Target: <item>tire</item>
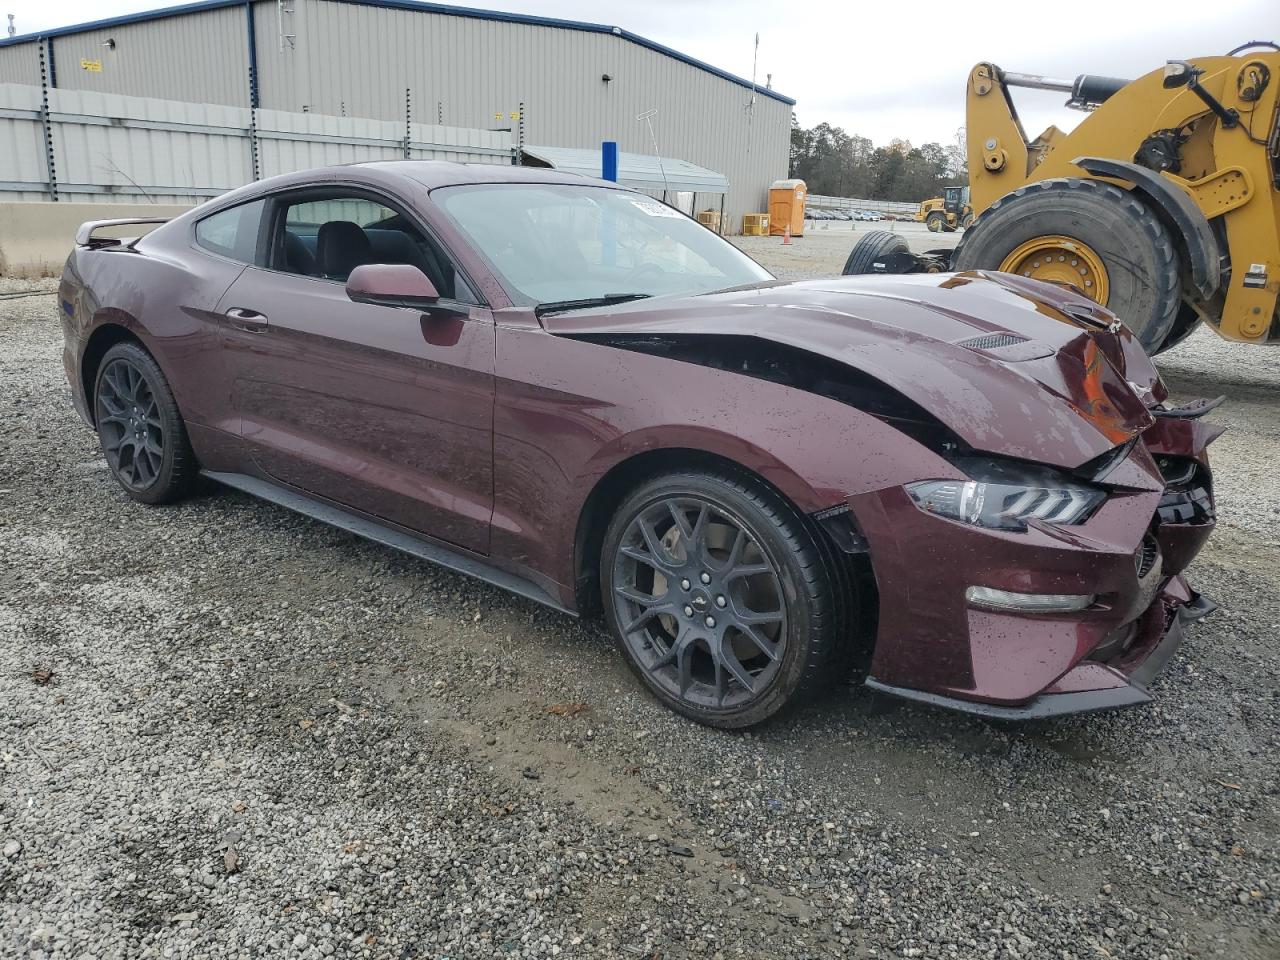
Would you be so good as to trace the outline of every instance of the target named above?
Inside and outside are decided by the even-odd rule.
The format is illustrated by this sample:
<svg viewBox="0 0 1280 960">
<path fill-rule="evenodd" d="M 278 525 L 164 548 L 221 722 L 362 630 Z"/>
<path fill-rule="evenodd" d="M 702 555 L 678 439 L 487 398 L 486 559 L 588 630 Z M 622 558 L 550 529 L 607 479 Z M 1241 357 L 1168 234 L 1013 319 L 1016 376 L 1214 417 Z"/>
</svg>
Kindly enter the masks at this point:
<svg viewBox="0 0 1280 960">
<path fill-rule="evenodd" d="M 933 211 L 928 214 L 925 221 L 927 229 L 931 232 L 938 233 L 948 229 L 947 218 L 944 213 L 937 211 Z"/>
<path fill-rule="evenodd" d="M 888 254 L 898 252 L 908 252 L 909 248 L 905 240 L 897 234 L 881 230 L 877 230 L 866 234 L 856 243 L 848 257 L 842 271 L 842 275 L 868 274 L 872 272 L 872 264 L 878 259 Z"/>
<path fill-rule="evenodd" d="M 96 430 L 111 473 L 130 498 L 146 504 L 172 503 L 188 494 L 198 470 L 185 427 L 168 382 L 150 354 L 137 343 L 122 342 L 110 348 L 103 357 L 95 374 L 93 400 Z"/>
<path fill-rule="evenodd" d="M 1107 270 L 1109 289 L 1106 306 L 1125 323 L 1149 353 L 1158 350 L 1170 333 L 1180 306 L 1178 259 L 1169 232 L 1148 208 L 1128 192 L 1102 181 L 1063 177 L 1023 186 L 993 203 L 965 234 L 953 257 L 954 270 L 998 269 L 1008 255 L 1022 244 L 1039 236 L 1063 235 L 1093 248 Z"/>
<path fill-rule="evenodd" d="M 1154 352 L 1156 354 L 1162 353 L 1177 345 L 1189 337 L 1196 330 L 1200 323 L 1200 315 L 1188 304 L 1183 301 L 1170 331 L 1164 340 Z"/>
<path fill-rule="evenodd" d="M 636 676 L 667 707 L 699 723 L 725 730 L 754 726 L 808 700 L 843 672 L 852 643 L 848 629 L 850 606 L 857 600 L 854 586 L 823 537 L 804 516 L 758 479 L 745 475 L 690 470 L 665 474 L 643 483 L 620 504 L 605 534 L 600 565 L 603 607 L 614 640 Z M 740 623 L 763 639 L 751 640 Z"/>
<path fill-rule="evenodd" d="M 974 216 L 972 212 L 964 213 L 959 222 L 959 228 L 962 230 L 967 230 L 972 224 L 974 220 Z"/>
</svg>

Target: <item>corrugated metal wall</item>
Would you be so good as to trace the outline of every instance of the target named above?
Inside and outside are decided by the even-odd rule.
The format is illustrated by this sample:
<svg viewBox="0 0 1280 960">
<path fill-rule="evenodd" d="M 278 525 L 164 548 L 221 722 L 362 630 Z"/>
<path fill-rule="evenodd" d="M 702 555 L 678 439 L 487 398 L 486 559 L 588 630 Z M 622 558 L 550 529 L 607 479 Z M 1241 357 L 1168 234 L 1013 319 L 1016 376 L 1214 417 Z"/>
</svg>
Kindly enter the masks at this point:
<svg viewBox="0 0 1280 960">
<path fill-rule="evenodd" d="M 43 132 L 37 115 L 41 107 L 41 92 L 39 87 L 9 84 L 0 84 L 0 182 L 8 186 L 0 194 L 0 200 L 40 201 L 51 199 L 44 185 L 47 181 L 47 165 Z"/>
<path fill-rule="evenodd" d="M 511 116 L 524 103 L 524 142 L 595 149 L 602 140 L 617 140 L 624 151 L 654 153 L 641 113 L 656 108 L 653 124 L 659 153 L 683 158 L 725 174 L 730 179 L 727 226 L 736 233 L 743 213 L 767 210 L 768 183 L 787 174 L 791 106 L 750 89 L 619 36 L 563 28 L 321 0 L 292 0 L 280 31 L 275 0 L 254 0 L 261 107 L 272 109 L 404 122 L 406 88 L 414 119 L 467 128 L 504 128 L 520 135 Z M 248 106 L 248 33 L 245 7 L 236 6 L 55 37 L 53 43 L 60 88 Z M 34 42 L 0 49 L 0 77 L 38 84 Z M 81 69 L 80 59 L 102 61 L 101 73 Z M 699 206 L 718 205 L 718 198 L 699 198 Z M 296 37 L 281 46 L 281 32 Z"/>
<path fill-rule="evenodd" d="M 59 199 L 116 202 L 194 203 L 253 180 L 249 108 L 56 89 L 49 91 L 50 126 Z M 405 123 L 260 110 L 256 127 L 260 177 L 337 163 L 404 158 Z M 0 83 L 0 200 L 49 200 L 45 143 L 40 118 L 41 88 Z M 510 164 L 511 141 L 508 133 L 414 124 L 409 129 L 411 158 Z"/>
<path fill-rule="evenodd" d="M 244 8 L 227 8 L 117 26 L 76 34 L 55 37 L 52 42 L 57 70 L 57 85 L 61 88 L 249 107 L 247 19 Z M 101 72 L 83 69 L 81 60 L 101 63 Z M 105 45 L 114 40 L 114 49 Z"/>
<path fill-rule="evenodd" d="M 0 48 L 0 83 L 28 84 L 40 84 L 39 57 L 39 41 L 25 43 Z"/>
<path fill-rule="evenodd" d="M 516 128 L 509 116 L 525 103 L 525 142 L 592 149 L 607 139 L 617 140 L 624 151 L 654 153 L 646 124 L 635 117 L 651 108 L 659 153 L 680 157 L 725 174 L 732 184 L 725 208 L 733 231 L 740 229 L 741 213 L 766 210 L 767 184 L 787 174 L 791 106 L 757 92 L 753 108 L 750 89 L 617 36 L 566 29 L 319 0 L 296 2 L 284 30 L 297 38 L 281 52 L 274 2 L 255 4 L 262 106 L 393 119 L 404 115 L 405 89 L 409 88 L 415 117 L 435 118 L 438 110 L 446 123 L 472 127 Z"/>
<path fill-rule="evenodd" d="M 261 173 L 264 178 L 281 173 L 334 164 L 378 160 L 396 160 L 405 158 L 402 141 L 407 129 L 403 122 L 297 113 L 264 109 L 259 111 L 257 128 Z M 511 163 L 511 137 L 506 133 L 414 123 L 408 127 L 410 142 L 409 158 L 474 163 Z"/>
<path fill-rule="evenodd" d="M 59 193 L 71 199 L 169 203 L 197 202 L 253 180 L 248 144 L 249 109 L 241 107 L 133 97 L 89 91 L 58 89 L 49 91 L 50 109 Z"/>
</svg>

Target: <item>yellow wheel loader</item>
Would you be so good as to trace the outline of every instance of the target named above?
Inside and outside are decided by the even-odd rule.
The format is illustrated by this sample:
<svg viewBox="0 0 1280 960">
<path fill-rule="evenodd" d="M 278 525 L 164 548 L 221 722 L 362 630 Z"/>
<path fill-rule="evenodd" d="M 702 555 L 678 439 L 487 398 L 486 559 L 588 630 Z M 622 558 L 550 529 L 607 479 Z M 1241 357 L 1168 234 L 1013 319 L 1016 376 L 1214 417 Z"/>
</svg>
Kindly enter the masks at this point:
<svg viewBox="0 0 1280 960">
<path fill-rule="evenodd" d="M 944 196 L 927 199 L 921 202 L 914 218 L 918 222 L 924 222 L 930 232 L 953 232 L 957 229 L 967 229 L 974 218 L 969 196 L 970 187 L 953 186 L 944 188 Z"/>
<path fill-rule="evenodd" d="M 851 254 L 845 272 L 920 272 L 987 268 L 1069 285 L 1114 311 L 1152 353 L 1186 338 L 1202 319 L 1229 340 L 1280 344 L 1280 45 L 1251 42 L 1225 55 L 1172 62 L 1133 81 L 1086 75 L 1067 81 L 1004 71 L 989 62 L 976 65 L 968 77 L 966 126 L 972 204 L 977 217 L 955 250 L 910 254 L 901 238 L 881 232 L 866 235 Z M 1053 127 L 1031 140 L 1026 136 L 1009 94 L 1014 86 L 1068 92 L 1067 105 L 1090 112 L 1070 134 Z"/>
</svg>

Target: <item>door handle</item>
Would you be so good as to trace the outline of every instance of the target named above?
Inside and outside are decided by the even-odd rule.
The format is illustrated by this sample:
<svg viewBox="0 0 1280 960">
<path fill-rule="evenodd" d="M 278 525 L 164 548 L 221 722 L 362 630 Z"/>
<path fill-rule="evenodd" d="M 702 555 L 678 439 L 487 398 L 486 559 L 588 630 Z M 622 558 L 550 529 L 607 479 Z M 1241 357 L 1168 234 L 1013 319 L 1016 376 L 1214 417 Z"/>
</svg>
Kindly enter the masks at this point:
<svg viewBox="0 0 1280 960">
<path fill-rule="evenodd" d="M 230 321 L 232 326 L 248 332 L 262 332 L 266 330 L 268 325 L 268 318 L 259 312 L 243 308 L 230 308 L 224 314 Z"/>
</svg>

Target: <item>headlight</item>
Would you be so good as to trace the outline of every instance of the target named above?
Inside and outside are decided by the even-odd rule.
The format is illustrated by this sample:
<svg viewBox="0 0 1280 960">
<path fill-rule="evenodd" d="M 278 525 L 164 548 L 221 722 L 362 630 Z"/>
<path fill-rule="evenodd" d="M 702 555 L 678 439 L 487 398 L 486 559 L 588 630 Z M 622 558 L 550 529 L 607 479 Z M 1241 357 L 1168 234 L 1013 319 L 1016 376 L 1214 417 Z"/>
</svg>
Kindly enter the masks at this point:
<svg viewBox="0 0 1280 960">
<path fill-rule="evenodd" d="M 922 481 L 906 485 L 905 490 L 920 509 L 957 521 L 988 528 L 1023 531 L 1030 519 L 1067 525 L 1082 523 L 1105 499 L 1105 493 L 1099 489 L 1076 482 L 1050 469 L 986 459 L 966 458 L 957 461 L 957 465 L 973 479 Z"/>
</svg>

